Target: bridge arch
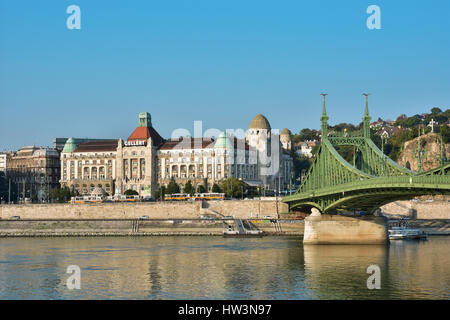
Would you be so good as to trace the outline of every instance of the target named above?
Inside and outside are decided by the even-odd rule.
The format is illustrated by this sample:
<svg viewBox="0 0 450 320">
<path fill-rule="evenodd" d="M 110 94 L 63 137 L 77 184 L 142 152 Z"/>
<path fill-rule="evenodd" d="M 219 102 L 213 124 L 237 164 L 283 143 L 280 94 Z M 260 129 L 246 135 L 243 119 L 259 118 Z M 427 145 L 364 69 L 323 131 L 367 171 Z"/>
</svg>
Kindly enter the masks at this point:
<svg viewBox="0 0 450 320">
<path fill-rule="evenodd" d="M 387 157 L 373 142 L 370 138 L 370 117 L 368 113 L 368 105 L 366 99 L 366 107 L 363 118 L 363 129 L 355 133 L 336 133 L 328 134 L 328 118 L 326 111 L 324 98 L 322 118 L 322 142 L 303 182 L 294 195 L 284 197 L 282 201 L 289 204 L 290 209 L 294 209 L 315 207 L 323 213 L 338 211 L 354 211 L 359 210 L 372 213 L 376 209 L 384 204 L 398 200 L 410 199 L 417 195 L 438 194 L 450 194 L 450 163 L 441 165 L 441 167 L 420 174 L 402 166 Z M 359 149 L 362 159 L 359 167 L 355 163 L 351 164 L 340 155 L 334 147 L 342 145 L 352 145 Z"/>
</svg>

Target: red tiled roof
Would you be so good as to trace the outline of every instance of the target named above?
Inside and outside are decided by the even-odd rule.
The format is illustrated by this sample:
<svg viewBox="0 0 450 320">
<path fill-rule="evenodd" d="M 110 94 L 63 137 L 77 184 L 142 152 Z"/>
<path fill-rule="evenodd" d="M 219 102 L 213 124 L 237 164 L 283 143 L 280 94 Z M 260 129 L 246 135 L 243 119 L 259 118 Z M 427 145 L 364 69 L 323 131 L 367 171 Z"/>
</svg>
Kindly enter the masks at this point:
<svg viewBox="0 0 450 320">
<path fill-rule="evenodd" d="M 164 143 L 164 140 L 159 134 L 153 127 L 137 127 L 129 137 L 127 141 L 136 141 L 141 140 L 145 141 L 150 137 L 152 138 L 152 142 L 154 146 L 159 146 Z"/>
<path fill-rule="evenodd" d="M 118 144 L 118 140 L 100 140 L 96 141 L 91 141 L 79 144 L 75 150 L 73 151 L 76 152 L 99 152 L 112 151 L 116 151 L 117 149 Z"/>
</svg>

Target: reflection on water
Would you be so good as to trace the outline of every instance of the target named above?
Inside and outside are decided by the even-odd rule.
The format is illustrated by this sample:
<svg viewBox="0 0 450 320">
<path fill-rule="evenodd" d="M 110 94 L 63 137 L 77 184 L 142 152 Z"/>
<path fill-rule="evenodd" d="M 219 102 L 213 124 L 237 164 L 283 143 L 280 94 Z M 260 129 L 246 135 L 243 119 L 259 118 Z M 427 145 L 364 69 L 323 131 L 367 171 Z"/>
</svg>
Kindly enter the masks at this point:
<svg viewBox="0 0 450 320">
<path fill-rule="evenodd" d="M 268 237 L 256 239 L 233 239 L 217 237 L 108 237 L 104 238 L 22 238 L 0 239 L 0 299 L 325 299 L 420 299 L 425 298 L 448 299 L 450 286 L 449 257 L 450 237 L 432 237 L 425 242 L 397 241 L 388 246 L 338 245 L 332 246 L 302 245 L 301 239 L 294 237 Z M 370 264 L 377 264 L 381 270 L 381 290 L 368 290 L 365 284 L 369 275 L 365 271 Z M 68 265 L 78 265 L 81 269 L 81 290 L 67 290 L 66 285 Z"/>
</svg>

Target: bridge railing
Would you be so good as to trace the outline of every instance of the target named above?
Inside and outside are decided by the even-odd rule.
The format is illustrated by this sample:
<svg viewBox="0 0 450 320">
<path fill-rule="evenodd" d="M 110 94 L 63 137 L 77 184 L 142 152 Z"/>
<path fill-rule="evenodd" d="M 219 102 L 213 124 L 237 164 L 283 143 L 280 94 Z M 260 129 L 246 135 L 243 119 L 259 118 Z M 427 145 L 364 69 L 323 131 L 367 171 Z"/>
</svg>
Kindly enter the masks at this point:
<svg viewBox="0 0 450 320">
<path fill-rule="evenodd" d="M 328 137 L 363 137 L 363 132 L 362 134 L 361 130 L 356 130 L 358 131 L 342 131 L 334 132 L 329 134 Z"/>
</svg>

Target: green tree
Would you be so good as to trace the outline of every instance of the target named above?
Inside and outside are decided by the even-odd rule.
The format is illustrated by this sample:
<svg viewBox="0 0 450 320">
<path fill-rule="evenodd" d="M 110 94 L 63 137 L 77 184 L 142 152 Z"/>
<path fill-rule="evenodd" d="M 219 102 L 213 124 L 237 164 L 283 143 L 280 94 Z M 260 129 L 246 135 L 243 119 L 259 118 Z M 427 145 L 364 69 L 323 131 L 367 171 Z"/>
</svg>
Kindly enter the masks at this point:
<svg viewBox="0 0 450 320">
<path fill-rule="evenodd" d="M 8 202 L 9 190 L 9 184 L 11 180 L 11 189 L 10 201 L 13 202 L 17 201 L 17 184 L 13 182 L 13 180 L 8 178 L 5 174 L 4 172 L 0 172 L 0 198 L 4 200 L 2 201 Z"/>
<path fill-rule="evenodd" d="M 442 137 L 443 142 L 445 143 L 449 143 L 450 141 L 450 129 L 447 125 L 444 125 L 440 126 L 440 133 Z"/>
<path fill-rule="evenodd" d="M 169 183 L 166 189 L 166 193 L 169 194 L 179 193 L 180 192 L 180 188 L 179 185 L 175 182 L 174 178 L 172 178 Z"/>
<path fill-rule="evenodd" d="M 310 140 L 314 140 L 318 139 L 319 135 L 318 131 L 313 129 L 305 128 L 303 129 L 302 129 L 298 135 L 296 135 L 297 137 L 295 142 Z"/>
<path fill-rule="evenodd" d="M 221 193 L 222 191 L 222 190 L 218 184 L 216 183 L 214 183 L 212 187 L 212 190 L 210 190 L 214 193 Z"/>
<path fill-rule="evenodd" d="M 50 191 L 49 197 L 52 202 L 56 202 L 63 203 L 69 201 L 71 197 L 71 193 L 70 189 L 66 186 L 62 187 L 64 188 L 52 188 Z"/>
<path fill-rule="evenodd" d="M 195 193 L 195 190 L 190 180 L 188 180 L 183 189 L 183 192 L 187 194 L 192 195 Z"/>
<path fill-rule="evenodd" d="M 206 193 L 206 188 L 202 185 L 198 185 L 197 188 L 197 193 Z"/>
<path fill-rule="evenodd" d="M 405 128 L 411 128 L 417 125 L 422 123 L 422 122 L 419 118 L 412 116 L 414 117 L 409 117 L 402 121 L 401 121 L 400 125 Z"/>
<path fill-rule="evenodd" d="M 130 189 L 129 189 L 125 191 L 124 194 L 125 195 L 139 195 L 137 191 Z"/>
<path fill-rule="evenodd" d="M 155 199 L 165 200 L 164 199 L 166 191 L 166 187 L 164 186 L 160 186 L 155 193 Z"/>
<path fill-rule="evenodd" d="M 242 192 L 244 191 L 245 187 L 245 185 L 243 181 L 236 178 L 229 178 L 227 179 L 222 181 L 220 186 L 223 191 L 226 195 L 227 197 L 231 197 L 238 198 L 243 196 Z"/>
<path fill-rule="evenodd" d="M 442 110 L 441 109 L 437 107 L 433 107 L 432 109 L 431 107 L 431 114 L 435 115 L 438 114 L 442 113 Z"/>
<path fill-rule="evenodd" d="M 311 166 L 311 162 L 310 159 L 304 156 L 299 157 L 299 156 L 295 154 L 293 159 L 294 171 L 294 177 L 299 177 L 300 175 L 303 170 L 308 171 L 309 167 Z"/>
</svg>

